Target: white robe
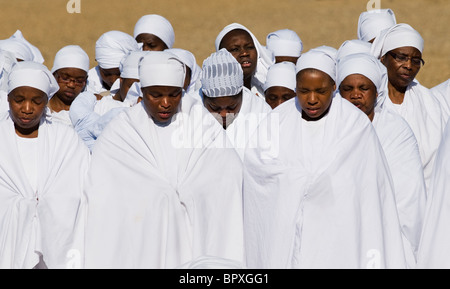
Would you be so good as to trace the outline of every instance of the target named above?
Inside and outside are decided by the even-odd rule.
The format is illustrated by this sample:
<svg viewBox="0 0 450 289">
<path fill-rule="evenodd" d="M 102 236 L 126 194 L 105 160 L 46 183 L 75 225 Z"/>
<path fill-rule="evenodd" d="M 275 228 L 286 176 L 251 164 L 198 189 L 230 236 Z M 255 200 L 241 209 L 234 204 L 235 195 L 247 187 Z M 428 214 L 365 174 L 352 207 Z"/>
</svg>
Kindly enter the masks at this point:
<svg viewBox="0 0 450 289">
<path fill-rule="evenodd" d="M 269 142 L 256 139 L 257 149 L 246 149 L 244 164 L 244 223 L 246 259 L 248 268 L 405 268 L 406 264 L 392 181 L 384 154 L 373 127 L 368 118 L 353 105 L 336 95 L 325 121 L 322 145 L 316 149 L 316 154 L 303 150 L 303 144 L 312 140 L 303 139 L 301 110 L 296 98 L 287 101 L 279 106 L 262 122 L 258 131 L 261 135 L 272 133 L 271 137 L 265 137 Z M 304 164 L 315 163 L 315 172 Z"/>
<path fill-rule="evenodd" d="M 408 268 L 414 268 L 416 265 L 416 258 L 419 244 L 426 204 L 426 190 L 423 169 L 417 141 L 413 132 L 408 124 L 400 115 L 388 108 L 384 107 L 376 111 L 373 122 L 374 126 L 387 160 L 393 180 L 395 191 L 395 197 L 401 226 L 405 243 L 405 252 L 408 263 Z"/>
<path fill-rule="evenodd" d="M 450 117 L 450 79 L 447 79 L 449 80 L 443 82 L 440 84 L 435 86 L 430 89 L 431 91 L 436 97 L 439 101 L 441 105 L 444 116 L 447 123 L 448 119 L 449 115 Z"/>
<path fill-rule="evenodd" d="M 38 178 L 37 191 L 33 190 L 25 175 L 25 170 L 22 165 L 17 147 L 14 126 L 7 112 L 0 122 L 0 133 L 2 140 L 0 144 L 1 157 L 0 168 L 0 268 L 8 268 L 23 269 L 32 268 L 39 263 L 40 254 L 48 268 L 66 268 L 72 261 L 79 264 L 80 260 L 70 260 L 70 250 L 77 250 L 80 257 L 82 247 L 76 247 L 75 240 L 75 230 L 78 226 L 78 212 L 82 196 L 82 191 L 90 157 L 89 152 L 73 129 L 64 125 L 43 120 L 39 128 L 38 144 Z"/>
<path fill-rule="evenodd" d="M 238 114 L 231 124 L 226 128 L 226 133 L 231 143 L 238 153 L 243 161 L 245 148 L 250 137 L 257 128 L 259 124 L 273 109 L 266 103 L 265 99 L 255 96 L 251 91 L 244 87 L 243 90 L 243 98 L 240 110 Z"/>
<path fill-rule="evenodd" d="M 431 93 L 429 89 L 424 87 L 415 79 L 408 87 L 405 93 L 404 99 L 402 104 L 397 106 L 392 103 L 389 97 L 386 98 L 385 105 L 390 108 L 396 111 L 407 121 L 414 133 L 418 143 L 423 166 L 425 180 L 427 192 L 429 188 L 429 184 L 438 146 L 441 140 L 443 132 L 445 128 L 446 119 L 445 114 L 441 109 L 441 105 L 435 96 Z"/>
<path fill-rule="evenodd" d="M 181 109 L 167 126 L 160 127 L 149 117 L 142 102 L 118 115 L 102 133 L 93 149 L 92 160 L 86 192 L 88 211 L 86 234 L 86 251 L 85 268 L 175 268 L 202 256 L 208 255 L 243 262 L 242 164 L 235 150 L 220 147 L 225 135 L 223 130 L 217 130 L 215 124 L 204 119 L 203 115 L 209 113 L 200 103 L 190 98 L 183 98 Z"/>
<path fill-rule="evenodd" d="M 450 193 L 450 126 L 448 124 L 438 151 L 431 181 L 429 197 L 427 201 L 427 206 L 419 249 L 417 265 L 418 269 L 450 269 Z"/>
</svg>

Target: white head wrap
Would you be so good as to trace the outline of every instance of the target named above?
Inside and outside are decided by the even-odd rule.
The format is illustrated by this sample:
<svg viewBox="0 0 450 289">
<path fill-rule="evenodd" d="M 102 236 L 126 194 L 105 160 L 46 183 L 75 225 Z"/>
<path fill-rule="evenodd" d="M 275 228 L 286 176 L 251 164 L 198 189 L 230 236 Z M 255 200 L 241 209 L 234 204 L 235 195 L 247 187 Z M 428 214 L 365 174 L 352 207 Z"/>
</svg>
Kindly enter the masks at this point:
<svg viewBox="0 0 450 289">
<path fill-rule="evenodd" d="M 217 97 L 232 96 L 241 92 L 243 88 L 243 72 L 241 66 L 233 56 L 224 47 L 218 51 L 210 55 L 203 63 L 201 80 L 202 86 L 202 92 L 209 97 Z"/>
<path fill-rule="evenodd" d="M 24 61 L 22 62 L 18 62 L 13 66 L 11 71 L 9 75 L 8 86 L 8 94 L 13 90 L 18 87 L 27 86 L 35 88 L 40 90 L 47 94 L 49 99 L 59 90 L 59 86 L 56 80 L 52 74 L 45 65 L 36 62 L 30 61 Z"/>
<path fill-rule="evenodd" d="M 424 47 L 424 41 L 420 34 L 413 28 L 409 24 L 400 23 L 402 24 L 397 24 L 387 29 L 382 31 L 377 37 L 373 43 L 371 48 L 371 52 L 375 57 L 380 58 L 390 51 L 400 47 L 416 47 L 422 54 Z"/>
<path fill-rule="evenodd" d="M 281 62 L 273 65 L 269 68 L 266 82 L 264 86 L 264 91 L 271 87 L 275 86 L 279 86 L 288 88 L 295 92 L 296 90 L 296 66 L 291 62 Z"/>
<path fill-rule="evenodd" d="M 171 48 L 173 49 L 169 49 L 165 50 L 168 51 L 176 55 L 185 65 L 191 69 L 191 83 L 193 83 L 199 79 L 201 75 L 201 69 L 198 65 L 195 58 L 194 54 L 187 50 L 179 48 Z"/>
<path fill-rule="evenodd" d="M 366 11 L 361 13 L 358 22 L 358 31 L 357 29 L 358 39 L 359 39 L 367 42 L 377 37 L 379 33 L 383 30 L 391 27 L 396 24 L 396 18 L 394 12 L 390 9 L 377 9 L 375 10 Z"/>
<path fill-rule="evenodd" d="M 156 86 L 164 86 L 183 87 L 185 79 L 185 65 L 178 59 L 176 55 L 166 51 L 148 51 L 141 59 L 139 63 L 139 76 L 141 87 Z"/>
<path fill-rule="evenodd" d="M 13 66 L 17 61 L 15 57 L 12 53 L 8 51 L 4 51 L 0 50 L 0 91 L 7 91 L 8 82 L 8 78 Z"/>
<path fill-rule="evenodd" d="M 134 38 L 130 35 L 126 33 L 119 31 L 110 31 L 105 33 L 97 40 L 95 48 L 95 54 L 96 60 L 101 68 L 105 69 L 118 68 L 122 59 L 131 51 L 136 51 L 140 49 L 140 47 Z"/>
<path fill-rule="evenodd" d="M 120 73 L 121 78 L 135 79 L 139 79 L 139 63 L 143 56 L 144 56 L 149 52 L 147 51 L 131 51 L 128 55 L 124 57 L 120 63 Z"/>
<path fill-rule="evenodd" d="M 311 68 L 319 70 L 327 74 L 336 82 L 336 63 L 335 58 L 331 55 L 322 50 L 318 49 L 312 49 L 307 52 L 301 55 L 297 62 L 296 67 L 296 74 L 298 74 L 301 70 Z"/>
<path fill-rule="evenodd" d="M 358 53 L 363 53 L 370 54 L 372 43 L 357 39 L 353 39 L 351 40 L 347 40 L 342 44 L 338 50 L 337 56 L 336 57 L 338 62 L 341 58 L 342 58 L 348 55 Z"/>
<path fill-rule="evenodd" d="M 215 47 L 218 52 L 221 41 L 229 32 L 238 29 L 244 30 L 248 32 L 252 38 L 257 51 L 258 57 L 257 67 L 255 72 L 254 77 L 257 81 L 256 85 L 262 87 L 264 84 L 266 79 L 267 71 L 270 66 L 275 63 L 273 52 L 269 50 L 265 47 L 261 45 L 257 38 L 244 26 L 237 23 L 233 23 L 226 26 L 217 36 L 215 42 Z"/>
<path fill-rule="evenodd" d="M 266 47 L 274 53 L 274 56 L 280 56 L 299 57 L 303 50 L 303 46 L 302 42 L 300 38 L 295 31 L 288 29 L 283 29 L 268 34 L 266 38 Z"/>
<path fill-rule="evenodd" d="M 174 30 L 171 24 L 167 19 L 162 16 L 154 14 L 145 15 L 140 18 L 135 25 L 134 32 L 134 38 L 136 38 L 139 34 L 146 33 L 155 35 L 159 38 L 166 44 L 168 48 L 172 48 L 174 44 L 175 39 L 175 35 Z"/>
<path fill-rule="evenodd" d="M 64 47 L 57 52 L 55 56 L 53 67 L 51 70 L 52 73 L 62 68 L 77 68 L 88 72 L 90 68 L 89 56 L 87 54 L 80 46 L 76 45 L 69 45 Z"/>
<path fill-rule="evenodd" d="M 337 58 L 338 50 L 335 48 L 327 45 L 323 45 L 311 49 L 309 50 L 316 51 L 321 51 L 327 54 L 331 57 L 336 60 Z"/>
<path fill-rule="evenodd" d="M 39 49 L 26 40 L 23 36 L 21 31 L 17 30 L 10 38 L 0 41 L 0 49 L 11 52 L 15 55 L 16 59 L 20 59 L 24 61 L 34 61 L 39 63 L 43 63 L 44 59 Z"/>
<path fill-rule="evenodd" d="M 388 91 L 387 84 L 388 80 L 386 67 L 375 57 L 371 55 L 364 53 L 355 53 L 341 58 L 337 65 L 337 86 L 339 86 L 344 79 L 348 76 L 354 74 L 359 74 L 363 75 L 372 81 L 372 82 L 376 87 L 378 94 L 378 99 L 384 99 L 386 96 Z"/>
</svg>

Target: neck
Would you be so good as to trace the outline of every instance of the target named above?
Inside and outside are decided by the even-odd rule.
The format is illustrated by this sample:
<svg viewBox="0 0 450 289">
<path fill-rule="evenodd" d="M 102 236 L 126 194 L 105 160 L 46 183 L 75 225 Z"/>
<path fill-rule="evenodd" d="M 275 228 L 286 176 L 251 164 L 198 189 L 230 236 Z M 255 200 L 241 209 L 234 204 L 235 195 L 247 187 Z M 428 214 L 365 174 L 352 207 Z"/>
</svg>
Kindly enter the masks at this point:
<svg viewBox="0 0 450 289">
<path fill-rule="evenodd" d="M 70 108 L 70 104 L 67 104 L 63 102 L 60 98 L 56 95 L 50 99 L 48 103 L 48 107 L 52 110 L 50 111 L 59 112 L 63 110 L 64 110 L 68 111 Z"/>
<path fill-rule="evenodd" d="M 35 127 L 29 129 L 25 129 L 17 126 L 18 125 L 15 125 L 15 129 L 16 133 L 19 137 L 26 138 L 36 138 L 38 137 L 38 133 L 39 125 Z"/>
<path fill-rule="evenodd" d="M 406 86 L 405 88 L 397 87 L 388 82 L 389 97 L 394 104 L 402 104 L 404 99 L 404 97 L 406 90 Z"/>
</svg>

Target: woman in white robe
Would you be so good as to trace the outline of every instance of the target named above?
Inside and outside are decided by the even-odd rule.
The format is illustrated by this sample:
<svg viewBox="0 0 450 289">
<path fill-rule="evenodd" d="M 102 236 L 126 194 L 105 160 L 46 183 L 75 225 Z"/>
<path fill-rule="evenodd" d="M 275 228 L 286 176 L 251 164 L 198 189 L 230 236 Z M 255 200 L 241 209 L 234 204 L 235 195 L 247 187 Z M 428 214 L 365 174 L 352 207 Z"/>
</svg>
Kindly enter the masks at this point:
<svg viewBox="0 0 450 289">
<path fill-rule="evenodd" d="M 97 141 L 92 154 L 92 163 L 85 192 L 88 201 L 87 218 L 85 268 L 175 268 L 202 256 L 213 256 L 243 262 L 242 166 L 236 151 L 219 146 L 226 136 L 211 122 L 203 122 L 203 115 L 208 113 L 196 99 L 181 97 L 185 76 L 183 63 L 174 55 L 168 52 L 158 52 L 152 51 L 142 59 L 139 70 L 144 99 L 139 104 L 120 114 L 107 126 Z M 159 99 L 165 108 L 153 105 Z M 163 95 L 154 91 L 170 91 Z"/>
<path fill-rule="evenodd" d="M 223 39 L 231 32 L 235 30 L 244 30 L 250 35 L 254 45 L 256 49 L 257 55 L 256 65 L 255 69 L 250 76 L 250 83 L 246 83 L 245 79 L 244 80 L 245 85 L 251 92 L 260 97 L 264 99 L 264 92 L 263 87 L 266 80 L 267 71 L 270 66 L 275 63 L 275 58 L 272 51 L 268 50 L 265 46 L 261 45 L 257 38 L 253 34 L 249 29 L 242 25 L 237 23 L 232 23 L 223 28 L 216 38 L 215 45 L 216 51 L 218 51 L 222 48 L 221 44 Z M 240 57 L 237 57 L 238 62 L 240 62 L 244 70 L 245 64 L 241 62 Z M 245 78 L 248 77 L 244 75 Z"/>
<path fill-rule="evenodd" d="M 447 118 L 437 98 L 432 94 L 430 90 L 419 83 L 415 77 L 423 64 L 422 55 L 424 47 L 424 41 L 420 34 L 413 28 L 410 25 L 401 23 L 394 26 L 381 32 L 374 41 L 371 48 L 371 54 L 378 58 L 386 66 L 388 73 L 388 88 L 389 94 L 385 101 L 384 105 L 391 108 L 402 116 L 408 123 L 413 131 L 418 142 L 424 173 L 427 190 L 428 189 L 437 149 L 441 140 Z"/>
<path fill-rule="evenodd" d="M 272 269 L 295 268 L 406 268 L 401 232 L 394 196 L 393 186 L 387 162 L 375 131 L 367 116 L 347 101 L 334 94 L 333 89 L 336 77 L 335 60 L 324 52 L 310 51 L 301 55 L 297 64 L 297 97 L 281 104 L 263 121 L 245 153 L 244 168 L 244 221 L 246 264 L 248 268 L 268 268 Z M 317 97 L 330 102 L 328 107 L 316 106 Z M 305 102 L 306 94 L 311 98 Z M 265 136 L 266 142 L 260 141 Z"/>
<path fill-rule="evenodd" d="M 216 125 L 225 130 L 231 144 L 236 150 L 241 158 L 244 159 L 244 151 L 250 137 L 257 128 L 260 121 L 271 111 L 271 107 L 262 98 L 254 96 L 251 91 L 244 86 L 243 76 L 243 72 L 237 60 L 224 48 L 217 52 L 213 53 L 203 62 L 201 80 L 202 86 L 199 92 L 203 104 L 211 114 L 210 118 L 217 119 Z"/>
<path fill-rule="evenodd" d="M 52 74 L 44 65 L 34 62 L 20 62 L 13 67 L 10 75 L 8 89 L 10 112 L 2 115 L 0 122 L 1 147 L 0 178 L 0 268 L 26 269 L 37 268 L 68 268 L 70 264 L 80 264 L 82 252 L 81 244 L 75 242 L 80 222 L 78 213 L 82 199 L 82 191 L 89 163 L 89 152 L 73 129 L 65 125 L 53 121 L 47 117 L 49 112 L 45 101 L 59 89 L 58 85 Z M 18 109 L 21 103 L 36 102 L 33 113 L 28 112 L 25 117 L 26 108 Z M 17 91 L 33 90 L 32 100 Z M 38 93 L 42 93 L 45 99 L 41 100 L 36 97 Z M 35 122 L 37 126 L 25 127 Z M 26 130 L 27 135 L 22 134 Z"/>
<path fill-rule="evenodd" d="M 340 95 L 357 106 L 368 115 L 374 126 L 387 160 L 393 180 L 395 191 L 395 196 L 400 222 L 405 243 L 405 253 L 408 263 L 408 268 L 415 268 L 426 202 L 426 191 L 423 170 L 417 141 L 410 127 L 402 117 L 388 107 L 383 106 L 388 93 L 386 68 L 372 55 L 365 53 L 355 53 L 341 58 L 337 65 L 337 82 Z M 358 77 L 364 76 L 368 80 L 352 79 L 353 76 Z"/>
<path fill-rule="evenodd" d="M 70 106 L 79 94 L 86 89 L 87 77 L 89 70 L 89 57 L 85 51 L 78 45 L 69 45 L 62 48 L 56 53 L 53 66 L 51 71 L 57 80 L 60 88 L 50 100 L 48 104 L 53 119 L 67 125 L 72 126 L 69 114 Z"/>
</svg>

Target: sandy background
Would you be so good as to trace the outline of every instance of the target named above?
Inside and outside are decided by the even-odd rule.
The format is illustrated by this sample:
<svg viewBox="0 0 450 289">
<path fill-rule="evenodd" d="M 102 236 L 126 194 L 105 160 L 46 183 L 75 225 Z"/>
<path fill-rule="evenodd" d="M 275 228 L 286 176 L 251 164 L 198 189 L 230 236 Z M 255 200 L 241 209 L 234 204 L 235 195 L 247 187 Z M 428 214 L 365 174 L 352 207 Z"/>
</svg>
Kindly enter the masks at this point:
<svg viewBox="0 0 450 289">
<path fill-rule="evenodd" d="M 297 32 L 303 42 L 304 52 L 319 45 L 328 45 L 337 48 L 346 40 L 356 38 L 357 24 L 360 13 L 366 10 L 368 0 L 199 0 L 192 1 L 182 0 L 79 0 L 81 4 L 81 13 L 68 14 L 66 7 L 69 0 L 0 0 L 0 39 L 9 38 L 17 29 L 21 30 L 26 39 L 41 50 L 47 66 L 52 67 L 54 54 L 65 45 L 76 44 L 84 48 L 91 58 L 91 66 L 96 65 L 94 51 L 96 40 L 105 32 L 111 30 L 119 30 L 132 35 L 136 21 L 145 14 L 160 14 L 167 18 L 173 25 L 175 32 L 175 47 L 187 49 L 195 54 L 199 66 L 214 50 L 214 40 L 223 27 L 233 22 L 241 23 L 251 30 L 263 45 L 267 34 L 279 29 L 289 28 Z M 424 86 L 431 87 L 450 78 L 450 0 L 380 0 L 381 8 L 390 8 L 394 10 L 398 23 L 408 23 L 420 32 L 425 41 L 425 47 L 423 55 L 426 64 L 419 73 L 417 78 Z"/>
</svg>

